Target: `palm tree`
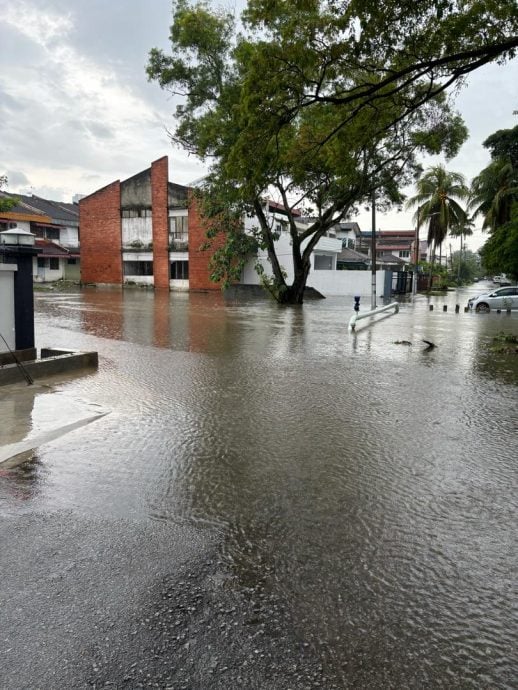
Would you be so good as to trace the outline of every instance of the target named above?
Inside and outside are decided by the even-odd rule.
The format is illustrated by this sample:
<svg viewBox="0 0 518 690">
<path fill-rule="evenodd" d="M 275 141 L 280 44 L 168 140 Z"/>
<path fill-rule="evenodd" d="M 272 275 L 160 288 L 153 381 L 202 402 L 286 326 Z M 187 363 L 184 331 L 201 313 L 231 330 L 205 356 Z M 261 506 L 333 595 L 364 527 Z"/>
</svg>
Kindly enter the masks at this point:
<svg viewBox="0 0 518 690">
<path fill-rule="evenodd" d="M 480 214 L 484 216 L 483 228 L 488 228 L 492 231 L 508 222 L 511 217 L 511 208 L 514 200 L 518 199 L 518 170 L 514 169 L 510 158 L 499 158 L 494 160 L 473 179 L 471 187 L 469 207 L 473 210 L 473 217 Z"/>
<path fill-rule="evenodd" d="M 448 171 L 443 166 L 439 165 L 429 168 L 418 181 L 416 185 L 417 194 L 406 202 L 407 208 L 417 206 L 417 210 L 413 218 L 419 225 L 428 221 L 428 246 L 432 246 L 432 264 L 437 246 L 440 250 L 450 229 L 464 227 L 467 221 L 466 211 L 461 207 L 457 200 L 463 201 L 468 198 L 469 190 L 465 183 L 465 179 L 462 174 Z"/>
</svg>

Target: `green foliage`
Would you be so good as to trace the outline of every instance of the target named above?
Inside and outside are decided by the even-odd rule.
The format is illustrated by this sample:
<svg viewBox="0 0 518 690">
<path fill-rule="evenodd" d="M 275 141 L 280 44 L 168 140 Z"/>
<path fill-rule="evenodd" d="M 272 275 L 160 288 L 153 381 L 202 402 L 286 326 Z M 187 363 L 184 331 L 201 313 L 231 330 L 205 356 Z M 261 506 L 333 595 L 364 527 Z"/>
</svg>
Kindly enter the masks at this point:
<svg viewBox="0 0 518 690">
<path fill-rule="evenodd" d="M 471 284 L 475 278 L 481 276 L 481 268 L 480 259 L 478 255 L 469 250 L 465 250 L 452 253 L 451 260 L 449 282 L 453 285 L 462 285 Z"/>
<path fill-rule="evenodd" d="M 248 260 L 256 254 L 258 246 L 257 239 L 252 235 L 245 234 L 242 215 L 238 209 L 233 209 L 230 205 L 218 204 L 217 199 L 213 194 L 203 194 L 198 191 L 196 197 L 203 216 L 206 220 L 206 240 L 202 247 L 205 251 L 212 248 L 212 255 L 209 263 L 210 277 L 214 282 L 221 282 L 223 288 L 228 287 L 234 282 L 239 280 L 245 265 Z M 223 236 L 224 242 L 219 239 Z"/>
<path fill-rule="evenodd" d="M 8 212 L 18 204 L 18 200 L 16 197 L 12 197 L 0 196 L 0 212 Z M 0 191 L 7 185 L 8 181 L 7 176 L 3 175 L 0 175 Z"/>
<path fill-rule="evenodd" d="M 483 215 L 483 227 L 493 231 L 510 220 L 513 203 L 518 199 L 518 126 L 510 130 L 499 130 L 484 141 L 484 146 L 490 149 L 493 161 L 472 180 L 470 205 L 475 215 Z"/>
<path fill-rule="evenodd" d="M 514 168 L 518 168 L 518 125 L 511 129 L 498 130 L 487 138 L 482 144 L 489 149 L 492 159 L 505 159 L 509 160 Z"/>
<path fill-rule="evenodd" d="M 518 204 L 516 201 L 512 208 L 510 220 L 506 223 L 497 227 L 492 231 L 491 235 L 480 251 L 482 262 L 486 272 L 494 274 L 500 273 L 504 273 L 514 281 L 518 281 Z"/>
<path fill-rule="evenodd" d="M 484 218 L 483 227 L 489 229 L 491 235 L 480 251 L 485 270 L 491 273 L 505 273 L 514 280 L 518 280 L 518 126 L 507 130 L 499 130 L 486 139 L 484 145 L 491 151 L 492 161 L 472 182 L 471 195 L 471 206 L 474 210 L 474 215 L 480 214 Z"/>
<path fill-rule="evenodd" d="M 518 336 L 504 332 L 500 332 L 497 336 L 493 337 L 491 345 L 489 346 L 492 351 L 502 354 L 518 354 Z"/>
<path fill-rule="evenodd" d="M 228 237 L 228 251 L 218 250 L 213 261 L 215 278 L 229 280 L 236 275 L 231 253 L 245 251 L 236 233 L 221 226 L 222 213 L 234 218 L 245 213 L 257 216 L 256 243 L 267 251 L 273 272 L 272 291 L 280 301 L 301 301 L 314 247 L 332 225 L 349 215 L 376 190 L 377 205 L 381 210 L 404 201 L 400 189 L 414 180 L 420 170 L 416 157 L 419 152 L 455 154 L 467 135 L 466 127 L 444 96 L 445 88 L 463 75 L 490 60 L 511 56 L 517 45 L 518 9 L 492 0 L 468 4 L 459 0 L 424 0 L 420 3 L 391 0 L 292 0 L 288 2 L 249 0 L 244 16 L 243 33 L 238 36 L 232 14 L 211 10 L 207 2 L 176 1 L 170 35 L 172 54 L 151 50 L 147 76 L 180 98 L 172 139 L 211 165 L 204 187 L 206 221 Z M 275 236 L 264 209 L 264 199 L 273 195 L 286 207 L 295 279 L 290 287 L 275 252 Z M 298 230 L 293 210 L 298 204 L 310 207 L 316 220 L 306 230 Z"/>
</svg>

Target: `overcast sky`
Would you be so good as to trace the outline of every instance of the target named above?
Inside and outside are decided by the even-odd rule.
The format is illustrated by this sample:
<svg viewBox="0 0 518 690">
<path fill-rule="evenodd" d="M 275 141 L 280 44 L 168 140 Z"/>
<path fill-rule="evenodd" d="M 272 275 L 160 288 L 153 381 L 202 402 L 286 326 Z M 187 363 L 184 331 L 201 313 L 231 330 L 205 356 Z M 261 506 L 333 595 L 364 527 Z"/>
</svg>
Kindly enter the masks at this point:
<svg viewBox="0 0 518 690">
<path fill-rule="evenodd" d="M 169 155 L 170 180 L 186 185 L 203 174 L 204 168 L 197 160 L 170 146 L 166 130 L 171 125 L 173 106 L 169 96 L 154 83 L 148 83 L 145 74 L 148 52 L 153 47 L 167 48 L 171 13 L 171 0 L 7 0 L 0 0 L 0 173 L 9 175 L 9 191 L 39 195 L 57 200 L 70 201 L 75 193 L 87 194 L 117 179 L 124 179 L 149 166 L 150 162 L 164 155 Z M 469 180 L 489 162 L 489 155 L 480 143 L 493 131 L 518 125 L 518 117 L 512 113 L 518 109 L 518 63 L 516 59 L 504 66 L 491 65 L 472 75 L 456 102 L 470 132 L 470 138 L 448 168 L 464 173 Z M 378 218 L 378 229 L 412 229 L 410 213 L 392 213 Z M 364 230 L 370 229 L 370 214 L 362 213 L 357 219 Z M 240 9 L 244 0 L 224 0 L 223 6 Z M 471 243 L 472 248 L 480 247 L 485 237 L 478 232 Z"/>
</svg>

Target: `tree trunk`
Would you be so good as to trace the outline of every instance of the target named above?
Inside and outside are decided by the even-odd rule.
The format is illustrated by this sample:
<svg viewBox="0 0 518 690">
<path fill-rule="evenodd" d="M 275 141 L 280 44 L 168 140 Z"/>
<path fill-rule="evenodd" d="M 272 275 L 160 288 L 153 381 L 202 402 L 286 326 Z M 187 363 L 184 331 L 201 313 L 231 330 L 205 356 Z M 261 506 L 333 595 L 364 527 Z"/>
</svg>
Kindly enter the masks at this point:
<svg viewBox="0 0 518 690">
<path fill-rule="evenodd" d="M 309 263 L 296 268 L 293 283 L 280 290 L 277 300 L 280 304 L 286 304 L 299 305 L 303 304 L 304 293 L 310 268 Z"/>
</svg>

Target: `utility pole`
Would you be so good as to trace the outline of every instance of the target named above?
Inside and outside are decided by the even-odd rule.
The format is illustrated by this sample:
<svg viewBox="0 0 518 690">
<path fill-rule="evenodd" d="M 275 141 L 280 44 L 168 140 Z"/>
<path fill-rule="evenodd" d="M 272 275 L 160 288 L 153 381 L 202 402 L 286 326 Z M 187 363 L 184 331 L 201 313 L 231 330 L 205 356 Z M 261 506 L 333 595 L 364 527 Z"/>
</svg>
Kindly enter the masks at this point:
<svg viewBox="0 0 518 690">
<path fill-rule="evenodd" d="M 371 310 L 376 309 L 376 209 L 375 204 L 376 200 L 375 195 L 375 190 L 373 190 L 371 196 L 371 214 L 372 218 L 371 241 Z"/>
<path fill-rule="evenodd" d="M 414 259 L 413 289 L 412 291 L 414 296 L 417 294 L 418 270 L 418 267 L 420 255 L 419 246 L 420 221 L 421 219 L 420 209 L 418 206 L 417 213 L 417 218 L 415 236 Z"/>
</svg>

